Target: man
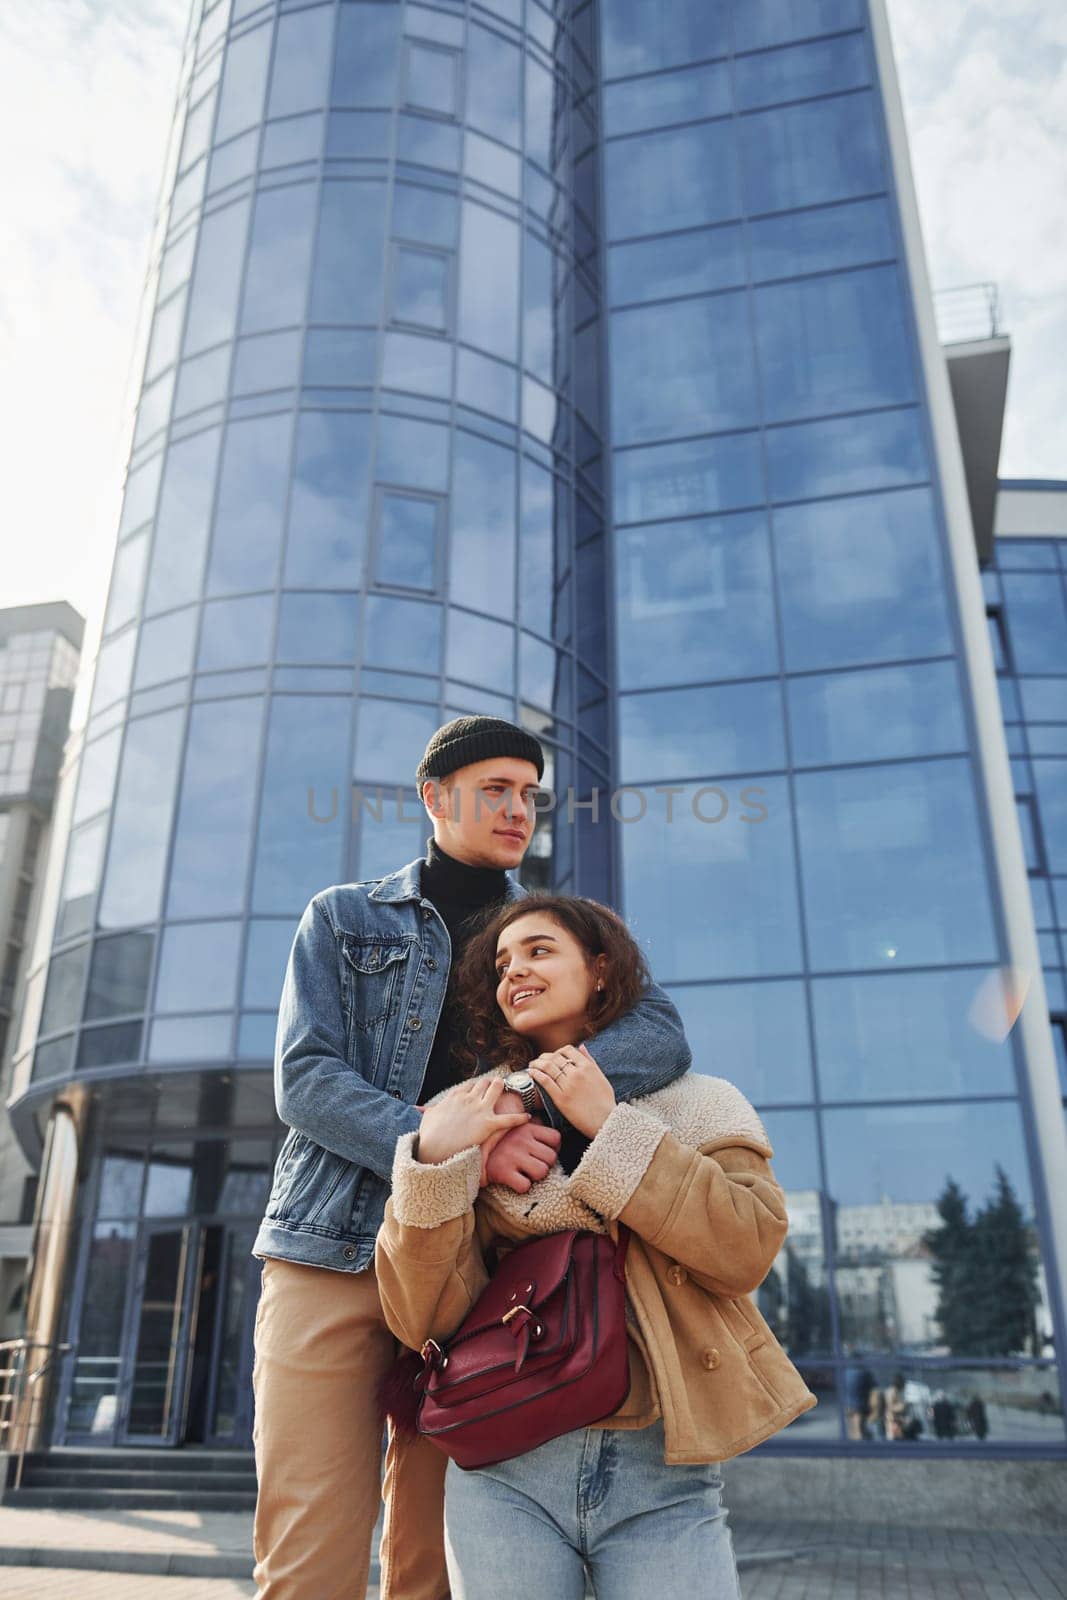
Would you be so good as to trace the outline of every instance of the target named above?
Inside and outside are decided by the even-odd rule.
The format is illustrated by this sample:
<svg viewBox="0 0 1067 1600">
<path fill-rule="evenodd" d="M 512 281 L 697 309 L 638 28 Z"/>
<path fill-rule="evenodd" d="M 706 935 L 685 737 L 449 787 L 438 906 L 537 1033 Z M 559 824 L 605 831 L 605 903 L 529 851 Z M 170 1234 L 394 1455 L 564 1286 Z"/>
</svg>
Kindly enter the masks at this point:
<svg viewBox="0 0 1067 1600">
<path fill-rule="evenodd" d="M 544 757 L 537 739 L 509 721 L 481 716 L 457 718 L 434 733 L 416 772 L 419 792 L 434 827 L 426 856 L 383 878 L 325 888 L 311 899 L 296 930 L 283 987 L 274 1056 L 278 1114 L 289 1127 L 253 1253 L 265 1259 L 255 1338 L 255 1445 L 259 1492 L 254 1533 L 255 1575 L 262 1600 L 363 1600 L 380 1493 L 386 1505 L 381 1551 L 382 1600 L 443 1600 L 449 1591 L 443 1549 L 443 1481 L 447 1458 L 428 1442 L 391 1439 L 381 1488 L 379 1385 L 397 1351 L 383 1318 L 373 1267 L 375 1239 L 383 1217 L 396 1140 L 419 1124 L 419 1106 L 453 1082 L 448 1021 L 442 1010 L 450 968 L 480 912 L 526 893 L 507 873 L 519 865 L 532 837 Z M 622 1098 L 651 1091 L 685 1072 L 691 1060 L 678 1012 L 662 989 L 652 984 L 636 1008 L 590 1041 L 597 1060 Z M 546 1173 L 560 1144 L 559 1131 L 529 1122 L 502 1139 L 488 1159 L 487 1177 L 521 1190 Z M 530 1087 L 522 1083 L 522 1095 L 503 1093 L 497 1110 L 521 1112 Z"/>
</svg>

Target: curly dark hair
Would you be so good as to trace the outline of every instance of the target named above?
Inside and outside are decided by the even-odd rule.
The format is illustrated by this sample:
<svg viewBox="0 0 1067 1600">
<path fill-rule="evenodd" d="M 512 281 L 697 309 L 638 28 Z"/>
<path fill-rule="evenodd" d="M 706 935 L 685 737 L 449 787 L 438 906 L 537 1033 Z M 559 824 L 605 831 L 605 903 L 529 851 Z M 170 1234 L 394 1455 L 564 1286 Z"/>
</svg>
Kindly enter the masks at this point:
<svg viewBox="0 0 1067 1600">
<path fill-rule="evenodd" d="M 524 1065 L 540 1052 L 536 1043 L 511 1029 L 497 1003 L 496 949 L 500 933 L 519 918 L 539 912 L 553 919 L 578 941 L 590 964 L 599 954 L 607 957 L 603 991 L 593 993 L 580 1041 L 592 1037 L 635 1006 L 650 978 L 644 955 L 617 912 L 593 899 L 535 891 L 490 914 L 469 940 L 452 971 L 448 1001 L 456 1061 L 468 1077 L 481 1066 Z"/>
</svg>

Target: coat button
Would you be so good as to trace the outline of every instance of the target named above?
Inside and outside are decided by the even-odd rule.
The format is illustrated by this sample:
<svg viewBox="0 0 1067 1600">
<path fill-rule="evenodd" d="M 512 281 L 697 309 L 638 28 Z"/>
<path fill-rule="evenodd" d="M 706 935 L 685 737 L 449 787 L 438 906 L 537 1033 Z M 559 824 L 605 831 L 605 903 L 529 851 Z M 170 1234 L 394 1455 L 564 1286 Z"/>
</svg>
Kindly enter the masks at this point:
<svg viewBox="0 0 1067 1600">
<path fill-rule="evenodd" d="M 350 1245 L 346 1245 L 343 1249 L 343 1254 L 346 1260 L 354 1260 L 357 1254 L 356 1246 Z"/>
<path fill-rule="evenodd" d="M 391 1095 L 398 1100 L 403 1098 L 401 1092 L 398 1090 L 390 1091 Z"/>
<path fill-rule="evenodd" d="M 688 1274 L 685 1268 L 678 1264 L 672 1264 L 667 1273 L 667 1281 L 673 1286 L 679 1286 L 683 1284 L 687 1281 Z"/>
<path fill-rule="evenodd" d="M 717 1348 L 711 1347 L 703 1350 L 701 1356 L 701 1360 L 704 1367 L 708 1370 L 714 1370 L 720 1365 L 721 1359 L 720 1353 Z"/>
<path fill-rule="evenodd" d="M 421 1019 L 417 1016 L 409 1019 L 408 1026 L 411 1030 L 416 1031 L 420 1029 L 422 1025 Z"/>
<path fill-rule="evenodd" d="M 438 964 L 437 960 L 433 957 L 427 958 L 427 966 L 429 970 L 437 970 Z"/>
</svg>

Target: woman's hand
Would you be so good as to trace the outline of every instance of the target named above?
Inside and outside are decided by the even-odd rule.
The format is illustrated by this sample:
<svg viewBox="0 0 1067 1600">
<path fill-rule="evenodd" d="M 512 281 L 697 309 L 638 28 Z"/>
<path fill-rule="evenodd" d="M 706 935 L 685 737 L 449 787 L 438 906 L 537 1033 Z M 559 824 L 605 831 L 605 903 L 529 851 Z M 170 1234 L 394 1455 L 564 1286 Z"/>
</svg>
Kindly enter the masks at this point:
<svg viewBox="0 0 1067 1600">
<path fill-rule="evenodd" d="M 528 1122 L 530 1118 L 526 1111 L 496 1115 L 494 1108 L 501 1091 L 500 1079 L 493 1073 L 457 1085 L 445 1097 L 425 1110 L 418 1133 L 417 1158 L 422 1163 L 440 1164 L 460 1151 L 482 1143 L 492 1136 Z"/>
<path fill-rule="evenodd" d="M 568 1121 L 583 1134 L 590 1138 L 595 1136 L 616 1105 L 615 1090 L 583 1043 L 580 1047 L 566 1046 L 559 1050 L 542 1054 L 530 1063 L 527 1070 Z"/>
</svg>

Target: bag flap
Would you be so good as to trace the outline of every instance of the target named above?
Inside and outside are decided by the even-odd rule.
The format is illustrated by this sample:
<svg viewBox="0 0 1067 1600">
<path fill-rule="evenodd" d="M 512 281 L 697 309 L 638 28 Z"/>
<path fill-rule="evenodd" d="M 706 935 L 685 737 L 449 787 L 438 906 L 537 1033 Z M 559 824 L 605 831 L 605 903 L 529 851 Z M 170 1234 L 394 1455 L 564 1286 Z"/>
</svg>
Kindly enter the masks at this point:
<svg viewBox="0 0 1067 1600">
<path fill-rule="evenodd" d="M 447 1342 L 448 1348 L 502 1321 L 507 1312 L 522 1304 L 534 1310 L 557 1292 L 569 1272 L 577 1239 L 596 1236 L 584 1230 L 570 1230 L 537 1238 L 518 1246 L 502 1259 L 496 1271 L 466 1320 Z"/>
</svg>

